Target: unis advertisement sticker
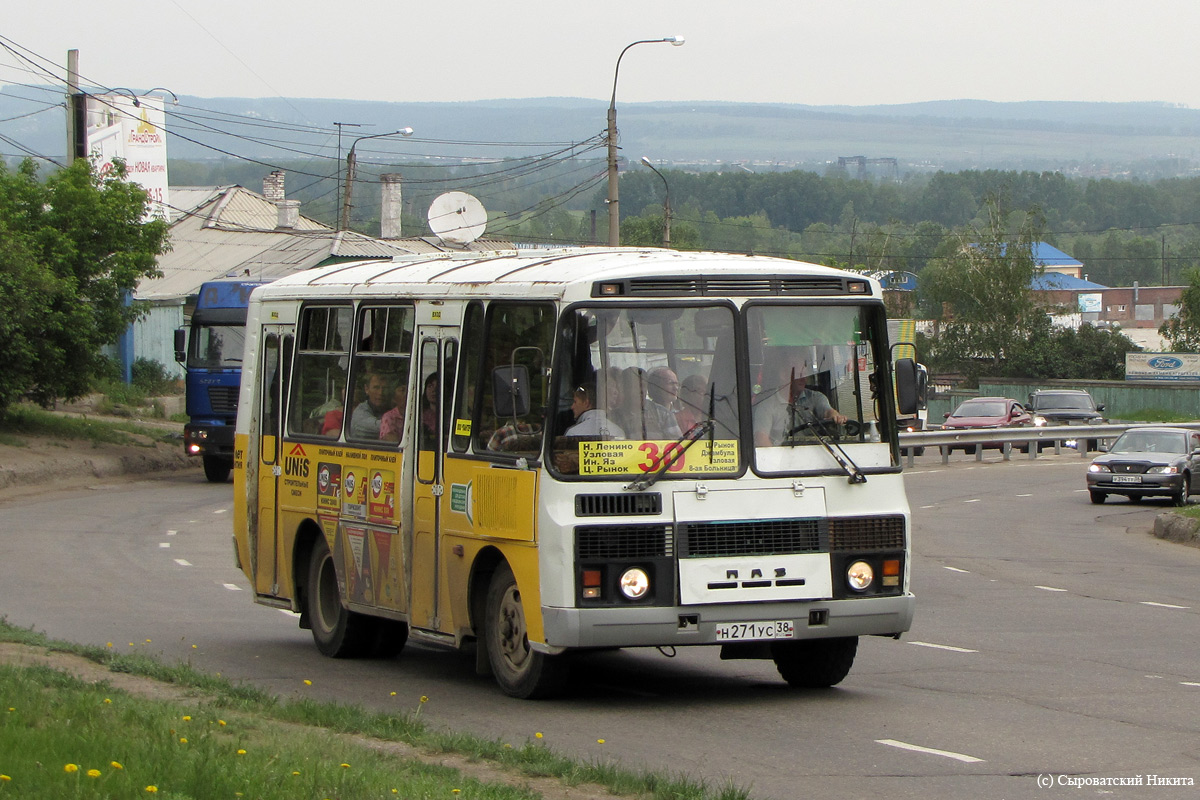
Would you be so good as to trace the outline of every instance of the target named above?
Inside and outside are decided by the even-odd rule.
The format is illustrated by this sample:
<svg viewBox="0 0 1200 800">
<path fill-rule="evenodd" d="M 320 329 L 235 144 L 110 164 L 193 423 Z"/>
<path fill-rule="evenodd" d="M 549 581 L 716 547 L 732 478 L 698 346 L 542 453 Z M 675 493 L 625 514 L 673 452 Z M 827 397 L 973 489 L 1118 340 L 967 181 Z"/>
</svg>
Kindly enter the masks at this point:
<svg viewBox="0 0 1200 800">
<path fill-rule="evenodd" d="M 604 441 L 579 443 L 580 474 L 592 476 L 639 476 L 655 472 L 666 463 L 671 464 L 666 470 L 671 474 L 696 474 L 729 473 L 737 470 L 739 462 L 737 440 L 717 440 L 711 444 L 706 440 L 698 440 L 684 451 L 684 444 L 673 441 Z"/>
<path fill-rule="evenodd" d="M 323 462 L 318 462 L 317 477 L 318 503 L 318 510 L 337 513 L 340 507 L 341 500 L 342 478 L 341 465 L 337 463 Z"/>
<path fill-rule="evenodd" d="M 368 500 L 368 515 L 371 520 L 384 523 L 391 523 L 395 517 L 395 480 L 393 471 L 374 468 L 370 472 L 370 481 L 367 494 Z"/>
<path fill-rule="evenodd" d="M 366 501 L 368 487 L 367 468 L 359 466 L 348 466 L 343 468 L 343 500 L 342 513 L 347 516 L 366 519 L 367 508 Z"/>
</svg>

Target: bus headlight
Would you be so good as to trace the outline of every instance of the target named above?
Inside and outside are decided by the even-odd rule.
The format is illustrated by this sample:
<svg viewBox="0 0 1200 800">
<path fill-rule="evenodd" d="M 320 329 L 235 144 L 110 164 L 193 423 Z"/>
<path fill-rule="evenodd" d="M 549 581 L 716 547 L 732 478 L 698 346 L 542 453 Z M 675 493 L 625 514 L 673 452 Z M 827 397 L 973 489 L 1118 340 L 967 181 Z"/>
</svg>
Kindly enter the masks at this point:
<svg viewBox="0 0 1200 800">
<path fill-rule="evenodd" d="M 861 592 L 864 591 L 872 585 L 874 578 L 874 573 L 872 567 L 866 561 L 855 561 L 847 570 L 846 576 L 849 587 L 855 591 Z"/>
<path fill-rule="evenodd" d="M 640 567 L 631 567 L 622 574 L 619 581 L 619 589 L 625 597 L 631 600 L 639 600 L 648 593 L 650 586 L 650 580 L 648 574 Z"/>
</svg>

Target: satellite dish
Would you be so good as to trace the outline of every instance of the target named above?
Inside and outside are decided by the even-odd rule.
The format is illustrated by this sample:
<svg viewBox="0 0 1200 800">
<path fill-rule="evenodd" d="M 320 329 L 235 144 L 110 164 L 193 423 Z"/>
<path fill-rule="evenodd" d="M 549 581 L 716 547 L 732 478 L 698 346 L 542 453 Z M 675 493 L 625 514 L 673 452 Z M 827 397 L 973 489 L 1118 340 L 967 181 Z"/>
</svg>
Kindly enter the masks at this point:
<svg viewBox="0 0 1200 800">
<path fill-rule="evenodd" d="M 428 211 L 428 221 L 431 231 L 445 242 L 461 246 L 468 245 L 478 239 L 484 232 L 487 221 L 487 214 L 485 208 L 477 198 L 467 193 L 455 191 L 444 193 L 433 200 Z"/>
</svg>

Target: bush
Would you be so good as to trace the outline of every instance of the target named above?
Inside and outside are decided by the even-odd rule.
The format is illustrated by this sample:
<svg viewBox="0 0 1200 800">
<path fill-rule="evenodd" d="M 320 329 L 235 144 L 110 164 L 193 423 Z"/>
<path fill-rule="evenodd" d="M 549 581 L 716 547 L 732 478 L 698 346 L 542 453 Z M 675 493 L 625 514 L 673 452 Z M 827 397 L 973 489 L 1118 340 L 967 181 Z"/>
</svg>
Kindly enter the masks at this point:
<svg viewBox="0 0 1200 800">
<path fill-rule="evenodd" d="M 177 393 L 178 389 L 176 381 L 161 363 L 153 359 L 139 358 L 134 361 L 131 368 L 132 384 L 148 396 L 159 396 Z"/>
</svg>

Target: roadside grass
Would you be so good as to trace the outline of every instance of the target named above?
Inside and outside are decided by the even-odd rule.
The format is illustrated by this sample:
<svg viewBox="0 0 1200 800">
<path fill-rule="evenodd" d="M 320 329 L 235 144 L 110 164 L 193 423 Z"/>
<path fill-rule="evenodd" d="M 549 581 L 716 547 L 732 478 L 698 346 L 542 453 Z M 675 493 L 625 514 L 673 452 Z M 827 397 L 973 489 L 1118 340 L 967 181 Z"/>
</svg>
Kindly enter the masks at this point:
<svg viewBox="0 0 1200 800">
<path fill-rule="evenodd" d="M 1194 418 L 1171 411 L 1157 408 L 1144 408 L 1121 414 L 1122 422 L 1141 423 L 1183 423 L 1196 422 Z"/>
<path fill-rule="evenodd" d="M 146 655 L 51 640 L 36 631 L 14 627 L 0 616 L 0 640 L 80 656 L 118 673 L 128 673 L 176 685 L 196 693 L 195 700 L 171 701 L 137 697 L 103 683 L 89 684 L 68 673 L 38 666 L 0 666 L 0 777 L 0 797 L 134 797 L 149 793 L 171 798 L 252 797 L 270 800 L 300 797 L 324 798 L 433 797 L 514 800 L 542 796 L 522 786 L 522 777 L 557 779 L 566 785 L 597 784 L 613 794 L 664 800 L 747 800 L 749 792 L 732 784 L 716 786 L 682 775 L 632 771 L 610 762 L 582 762 L 554 753 L 538 735 L 517 744 L 432 729 L 419 718 L 424 696 L 414 710 L 397 713 L 307 699 L 285 700 L 182 664 L 168 665 Z M 458 770 L 387 752 L 352 737 L 405 744 L 427 754 L 456 754 L 470 761 L 487 762 L 514 775 L 513 782 L 484 783 L 462 775 Z"/>
<path fill-rule="evenodd" d="M 0 415 L 0 443 L 12 446 L 23 446 L 25 442 L 19 437 L 34 435 L 76 440 L 86 440 L 94 445 L 107 444 L 153 446 L 143 438 L 148 437 L 154 441 L 175 441 L 169 432 L 132 421 L 102 421 L 89 418 L 54 414 L 30 404 L 19 404 L 8 407 Z"/>
</svg>

